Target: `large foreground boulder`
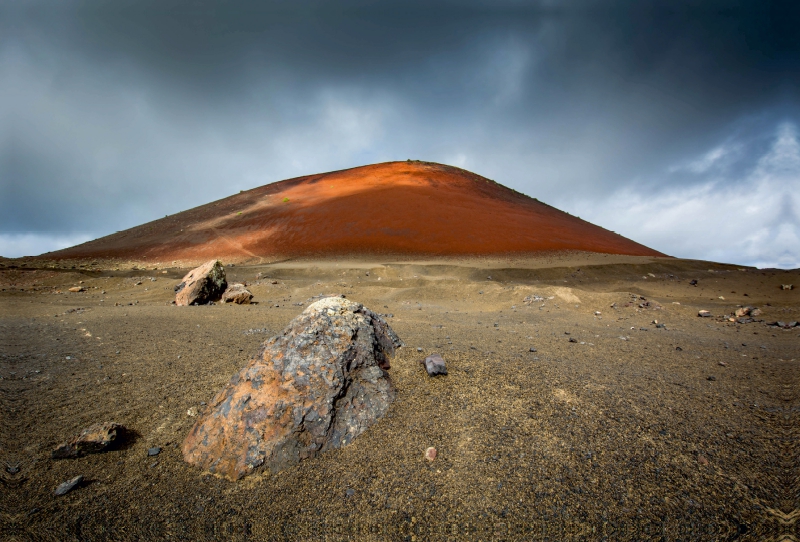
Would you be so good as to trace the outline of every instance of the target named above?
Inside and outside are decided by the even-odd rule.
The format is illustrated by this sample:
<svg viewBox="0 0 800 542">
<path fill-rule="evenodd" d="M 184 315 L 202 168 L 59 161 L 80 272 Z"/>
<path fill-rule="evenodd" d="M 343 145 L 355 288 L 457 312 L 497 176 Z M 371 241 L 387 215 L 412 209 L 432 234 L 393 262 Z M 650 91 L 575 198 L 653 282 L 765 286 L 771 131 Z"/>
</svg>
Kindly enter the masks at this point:
<svg viewBox="0 0 800 542">
<path fill-rule="evenodd" d="M 176 305 L 183 306 L 204 304 L 213 301 L 219 300 L 226 288 L 227 284 L 224 267 L 219 260 L 211 260 L 189 272 L 175 288 L 176 294 Z"/>
<path fill-rule="evenodd" d="M 182 448 L 184 460 L 212 473 L 232 479 L 238 479 L 262 466 L 274 472 L 329 449 L 346 445 L 384 414 L 395 397 L 395 392 L 387 372 L 390 358 L 402 343 L 384 320 L 361 304 L 338 297 L 329 297 L 311 304 L 278 335 L 265 342 L 260 351 L 213 400 L 187 436 Z"/>
</svg>

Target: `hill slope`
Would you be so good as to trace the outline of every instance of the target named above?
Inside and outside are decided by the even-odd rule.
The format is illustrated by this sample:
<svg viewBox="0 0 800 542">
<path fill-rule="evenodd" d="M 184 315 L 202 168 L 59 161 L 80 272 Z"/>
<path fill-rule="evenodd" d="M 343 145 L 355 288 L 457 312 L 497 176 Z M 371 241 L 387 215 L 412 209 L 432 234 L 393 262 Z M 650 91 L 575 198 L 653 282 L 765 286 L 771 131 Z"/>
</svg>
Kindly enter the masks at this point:
<svg viewBox="0 0 800 542">
<path fill-rule="evenodd" d="M 273 183 L 105 237 L 46 255 L 52 258 L 115 258 L 150 261 L 221 259 L 232 261 L 287 257 L 315 257 L 369 254 L 424 255 L 480 255 L 569 250 L 659 257 L 663 254 L 516 192 L 483 177 L 455 167 L 423 162 L 391 162 L 308 176 Z"/>
</svg>

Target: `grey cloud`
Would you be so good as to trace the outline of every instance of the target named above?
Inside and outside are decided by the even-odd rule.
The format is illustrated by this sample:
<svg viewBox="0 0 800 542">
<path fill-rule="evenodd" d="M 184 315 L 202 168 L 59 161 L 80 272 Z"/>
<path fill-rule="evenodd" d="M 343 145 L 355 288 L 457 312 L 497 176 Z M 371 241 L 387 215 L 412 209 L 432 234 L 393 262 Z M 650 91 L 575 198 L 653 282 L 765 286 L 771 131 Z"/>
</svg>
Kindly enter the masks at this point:
<svg viewBox="0 0 800 542">
<path fill-rule="evenodd" d="M 626 186 L 653 191 L 706 184 L 710 172 L 735 184 L 743 181 L 742 169 L 754 169 L 778 123 L 799 118 L 800 48 L 792 38 L 791 12 L 776 2 L 765 8 L 747 2 L 586 2 L 565 4 L 556 2 L 383 3 L 376 9 L 365 2 L 325 3 L 224 3 L 117 2 L 31 3 L 0 18 L 0 157 L 0 231 L 92 231 L 98 235 L 131 226 L 251 187 L 293 176 L 387 160 L 414 158 L 454 162 L 543 200 L 567 207 L 578 198 L 601 198 Z M 689 167 L 726 138 L 734 144 L 705 171 Z"/>
</svg>

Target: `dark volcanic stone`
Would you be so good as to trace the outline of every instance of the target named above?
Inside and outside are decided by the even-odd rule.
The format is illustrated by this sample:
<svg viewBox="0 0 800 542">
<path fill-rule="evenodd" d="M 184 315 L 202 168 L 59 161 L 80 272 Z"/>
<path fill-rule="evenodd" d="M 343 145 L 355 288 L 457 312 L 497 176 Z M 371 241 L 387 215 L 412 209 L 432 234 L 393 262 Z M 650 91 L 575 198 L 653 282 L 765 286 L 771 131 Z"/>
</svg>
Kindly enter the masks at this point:
<svg viewBox="0 0 800 542">
<path fill-rule="evenodd" d="M 125 429 L 122 425 L 112 422 L 95 424 L 85 429 L 69 441 L 64 443 L 59 446 L 51 453 L 51 457 L 55 459 L 76 458 L 87 454 L 103 452 L 111 448 L 118 436 Z"/>
<path fill-rule="evenodd" d="M 402 343 L 384 320 L 361 304 L 338 297 L 329 297 L 313 303 L 280 334 L 268 340 L 257 354 L 214 399 L 190 432 L 183 444 L 183 457 L 189 463 L 230 479 L 238 479 L 263 466 L 274 472 L 330 449 L 346 445 L 384 414 L 395 397 L 394 388 L 388 376 L 389 358 Z"/>
<path fill-rule="evenodd" d="M 79 475 L 71 479 L 62 483 L 58 486 L 54 492 L 55 496 L 62 496 L 75 489 L 78 485 L 82 483 L 84 479 L 84 475 Z"/>
</svg>

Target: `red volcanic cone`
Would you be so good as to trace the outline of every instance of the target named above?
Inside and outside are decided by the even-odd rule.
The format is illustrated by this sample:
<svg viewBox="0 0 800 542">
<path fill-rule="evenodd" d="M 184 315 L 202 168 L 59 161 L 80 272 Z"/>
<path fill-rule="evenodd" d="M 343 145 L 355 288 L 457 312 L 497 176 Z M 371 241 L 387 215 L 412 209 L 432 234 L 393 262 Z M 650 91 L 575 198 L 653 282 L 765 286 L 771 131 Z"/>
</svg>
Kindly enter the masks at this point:
<svg viewBox="0 0 800 542">
<path fill-rule="evenodd" d="M 664 256 L 659 252 L 563 212 L 478 175 L 452 166 L 419 162 L 391 162 L 292 179 L 270 184 L 109 236 L 47 255 L 58 258 L 115 258 L 152 261 L 221 259 L 232 262 L 261 258 L 314 257 L 381 254 L 433 256 L 482 255 L 572 250 L 643 256 Z"/>
</svg>

